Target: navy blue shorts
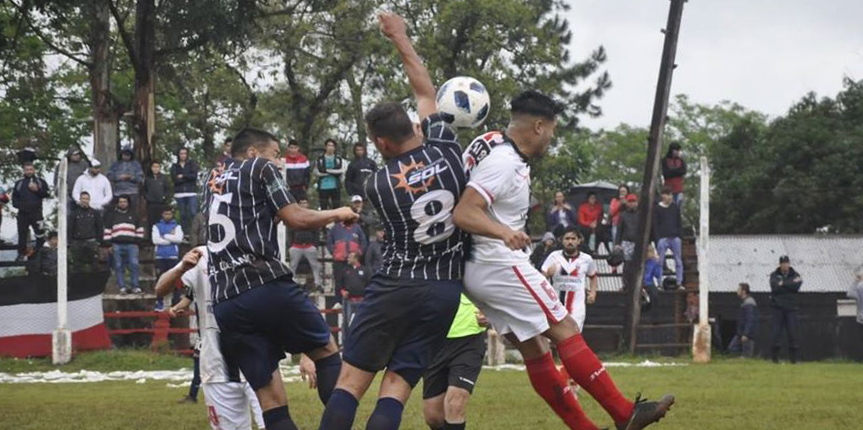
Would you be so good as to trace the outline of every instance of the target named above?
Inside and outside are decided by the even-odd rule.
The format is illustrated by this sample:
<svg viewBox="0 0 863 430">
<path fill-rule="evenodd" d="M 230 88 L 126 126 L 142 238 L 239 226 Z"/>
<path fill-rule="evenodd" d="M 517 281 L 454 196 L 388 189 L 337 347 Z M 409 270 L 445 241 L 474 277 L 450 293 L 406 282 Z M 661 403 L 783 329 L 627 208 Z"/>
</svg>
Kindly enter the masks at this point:
<svg viewBox="0 0 863 430">
<path fill-rule="evenodd" d="M 293 354 L 307 352 L 326 346 L 330 339 L 330 329 L 317 307 L 309 300 L 305 292 L 289 278 L 282 278 L 244 292 L 230 299 L 217 303 L 214 307 L 214 313 L 221 332 L 222 350 L 226 357 L 236 363 L 254 390 L 268 385 L 281 359 L 285 358 L 285 352 Z"/>
<path fill-rule="evenodd" d="M 398 374 L 414 388 L 435 354 L 442 346 L 458 308 L 462 289 L 462 281 L 402 281 L 376 275 L 367 286 L 363 300 L 355 311 L 344 347 L 343 360 L 355 367 L 368 372 L 377 372 L 385 368 Z"/>
</svg>

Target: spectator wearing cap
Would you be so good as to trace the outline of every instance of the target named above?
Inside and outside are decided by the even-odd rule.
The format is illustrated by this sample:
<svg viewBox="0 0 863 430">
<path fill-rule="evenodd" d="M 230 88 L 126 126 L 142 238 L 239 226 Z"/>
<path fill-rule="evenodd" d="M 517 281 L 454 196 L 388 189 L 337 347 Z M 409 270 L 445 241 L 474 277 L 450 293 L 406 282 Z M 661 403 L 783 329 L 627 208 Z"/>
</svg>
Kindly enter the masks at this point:
<svg viewBox="0 0 863 430">
<path fill-rule="evenodd" d="M 142 168 L 140 163 L 134 159 L 134 154 L 131 147 L 127 146 L 121 149 L 120 159 L 110 166 L 107 177 L 111 181 L 114 198 L 117 199 L 121 196 L 127 196 L 131 211 L 136 211 L 138 206 L 138 196 L 144 177 Z"/>
<path fill-rule="evenodd" d="M 742 302 L 738 313 L 736 334 L 728 346 L 728 351 L 732 353 L 739 354 L 750 359 L 754 355 L 755 337 L 757 333 L 758 323 L 758 315 L 757 304 L 755 300 L 751 295 L 751 289 L 749 283 L 740 283 L 738 287 L 737 293 Z"/>
<path fill-rule="evenodd" d="M 353 223 L 347 224 L 343 222 L 339 222 L 334 224 L 327 234 L 327 248 L 334 260 L 333 267 L 333 273 L 336 292 L 344 287 L 344 275 L 347 264 L 348 255 L 355 252 L 361 255 L 366 248 L 367 244 L 366 236 L 358 223 Z"/>
<path fill-rule="evenodd" d="M 771 307 L 773 312 L 772 325 L 772 360 L 778 364 L 783 332 L 787 337 L 790 362 L 795 363 L 799 360 L 799 346 L 797 341 L 798 329 L 798 317 L 799 301 L 798 294 L 802 284 L 802 278 L 790 264 L 790 259 L 787 255 L 779 258 L 779 267 L 770 275 L 771 301 Z"/>
<path fill-rule="evenodd" d="M 322 269 L 318 257 L 318 251 L 319 235 L 317 230 L 300 230 L 290 229 L 289 236 L 290 247 L 288 251 L 290 259 L 290 266 L 293 273 L 297 273 L 300 264 L 304 258 L 309 264 L 314 278 L 315 290 L 321 291 L 322 287 Z M 299 206 L 303 208 L 308 208 L 309 204 L 307 199 L 303 198 L 298 201 Z"/>
<path fill-rule="evenodd" d="M 152 242 L 155 246 L 155 266 L 157 278 L 175 266 L 176 266 L 179 260 L 179 244 L 183 242 L 184 238 L 184 233 L 182 228 L 174 219 L 174 212 L 173 208 L 167 205 L 162 205 L 161 219 L 152 226 L 151 232 Z M 156 310 L 160 312 L 163 308 L 163 299 L 160 295 L 157 300 Z"/>
<path fill-rule="evenodd" d="M 372 226 L 378 223 L 378 222 L 374 215 L 369 211 L 364 210 L 364 198 L 360 195 L 353 195 L 351 198 L 351 209 L 360 216 L 358 222 L 366 237 L 370 236 Z"/>
<path fill-rule="evenodd" d="M 551 232 L 546 232 L 543 236 L 540 245 L 535 246 L 530 258 L 531 263 L 536 269 L 541 271 L 542 265 L 551 253 L 559 248 L 555 235 Z"/>
<path fill-rule="evenodd" d="M 170 190 L 170 186 L 168 178 L 162 172 L 162 164 L 158 161 L 152 161 L 150 165 L 149 171 L 143 183 L 142 193 L 147 205 L 147 220 L 148 228 L 159 223 L 162 218 L 162 213 L 169 204 Z"/>
<path fill-rule="evenodd" d="M 192 220 L 198 210 L 197 180 L 199 168 L 196 162 L 189 157 L 189 150 L 186 148 L 180 148 L 177 152 L 177 161 L 171 168 L 171 179 L 174 185 L 174 196 L 180 215 L 180 223 L 185 231 L 190 232 Z"/>
<path fill-rule="evenodd" d="M 611 219 L 611 233 L 612 241 L 614 241 L 617 235 L 617 229 L 618 229 L 620 213 L 626 210 L 626 197 L 630 192 L 629 187 L 622 183 L 618 188 L 618 196 L 612 199 L 609 205 L 609 215 Z"/>
<path fill-rule="evenodd" d="M 376 224 L 374 228 L 374 234 L 370 239 L 365 256 L 365 262 L 373 274 L 377 272 L 383 265 L 383 245 L 385 237 L 385 231 L 382 225 Z"/>
<path fill-rule="evenodd" d="M 75 206 L 76 202 L 73 196 L 74 185 L 79 177 L 86 172 L 89 166 L 89 162 L 84 158 L 83 153 L 80 149 L 76 147 L 69 150 L 66 155 L 67 161 L 67 173 L 66 177 L 67 195 L 69 198 L 67 206 L 68 208 L 67 213 L 71 213 Z M 55 175 L 54 180 L 54 189 L 59 191 L 59 179 L 60 175 Z"/>
<path fill-rule="evenodd" d="M 300 143 L 295 139 L 289 139 L 285 159 L 286 177 L 286 181 L 290 188 L 291 194 L 298 200 L 306 200 L 308 186 L 310 182 L 311 169 L 309 159 L 300 151 Z"/>
<path fill-rule="evenodd" d="M 46 276 L 56 276 L 58 267 L 58 257 L 57 253 L 58 245 L 58 235 L 56 231 L 50 231 L 47 236 L 47 243 L 37 251 L 28 270 L 30 274 L 38 274 Z"/>
<path fill-rule="evenodd" d="M 89 207 L 98 212 L 103 212 L 109 205 L 113 198 L 112 186 L 107 177 L 101 173 L 101 164 L 98 160 L 94 159 L 90 161 L 90 166 L 86 173 L 78 177 L 74 184 L 72 195 L 77 205 L 81 205 L 81 194 L 86 192 L 89 197 Z"/>
<path fill-rule="evenodd" d="M 673 201 L 673 191 L 668 188 L 664 188 L 661 194 L 661 200 L 657 203 L 654 211 L 653 226 L 653 233 L 656 239 L 658 255 L 660 261 L 664 262 L 667 250 L 671 249 L 675 264 L 675 278 L 678 286 L 683 286 L 684 272 L 682 256 L 682 225 L 680 209 Z"/>
<path fill-rule="evenodd" d="M 630 193 L 625 196 L 619 215 L 619 219 L 614 240 L 614 246 L 622 249 L 624 257 L 624 261 L 631 261 L 634 253 L 635 244 L 639 239 L 637 230 L 638 226 L 638 197 L 635 193 Z"/>
<path fill-rule="evenodd" d="M 357 143 L 353 145 L 354 159 L 348 166 L 345 176 L 345 184 L 346 190 L 349 195 L 358 195 L 366 199 L 365 185 L 368 178 L 378 170 L 377 164 L 367 156 L 367 149 L 365 145 L 361 143 Z"/>
<path fill-rule="evenodd" d="M 554 198 L 554 202 L 548 212 L 546 218 L 546 225 L 547 231 L 552 233 L 556 237 L 562 236 L 564 230 L 569 226 L 576 225 L 576 216 L 571 207 L 565 200 L 564 192 L 557 191 Z"/>
<path fill-rule="evenodd" d="M 595 192 L 591 191 L 587 193 L 587 200 L 580 205 L 578 211 L 578 227 L 585 239 L 585 243 L 590 251 L 596 251 L 597 234 L 603 215 L 603 211 L 602 204 L 599 203 Z"/>
<path fill-rule="evenodd" d="M 334 209 L 341 206 L 341 186 L 342 178 L 347 168 L 347 163 L 343 158 L 336 154 L 336 141 L 332 139 L 328 139 L 324 145 L 325 152 L 316 162 L 314 173 L 318 178 L 317 187 L 319 199 L 319 203 L 322 210 Z"/>
<path fill-rule="evenodd" d="M 24 177 L 14 184 L 12 199 L 13 206 L 18 209 L 17 220 L 18 244 L 18 261 L 24 261 L 27 256 L 27 241 L 30 229 L 32 229 L 36 238 L 35 250 L 40 250 L 44 242 L 45 234 L 43 227 L 43 200 L 50 195 L 47 182 L 36 174 L 35 167 L 32 162 L 24 162 L 23 167 Z"/>
<path fill-rule="evenodd" d="M 681 145 L 677 142 L 672 142 L 669 146 L 668 151 L 661 164 L 664 182 L 664 186 L 672 190 L 673 196 L 673 200 L 678 207 L 682 207 L 684 196 L 684 178 L 687 171 L 687 167 L 685 161 L 681 156 Z"/>
</svg>

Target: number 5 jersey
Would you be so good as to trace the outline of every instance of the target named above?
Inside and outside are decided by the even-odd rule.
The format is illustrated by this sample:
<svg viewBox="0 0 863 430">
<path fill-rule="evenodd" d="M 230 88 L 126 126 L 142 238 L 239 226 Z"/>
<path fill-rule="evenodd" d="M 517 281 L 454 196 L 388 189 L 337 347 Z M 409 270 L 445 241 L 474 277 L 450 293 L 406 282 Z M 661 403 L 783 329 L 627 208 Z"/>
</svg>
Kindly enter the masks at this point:
<svg viewBox="0 0 863 430">
<path fill-rule="evenodd" d="M 446 280 L 461 279 L 466 236 L 453 223 L 452 213 L 465 187 L 465 174 L 462 165 L 461 147 L 451 126 L 437 113 L 425 119 L 422 124 L 425 141 L 423 145 L 390 160 L 367 180 L 365 187 L 368 198 L 377 211 L 385 230 L 383 257 L 384 262 L 379 273 L 388 277 L 403 280 Z"/>
</svg>

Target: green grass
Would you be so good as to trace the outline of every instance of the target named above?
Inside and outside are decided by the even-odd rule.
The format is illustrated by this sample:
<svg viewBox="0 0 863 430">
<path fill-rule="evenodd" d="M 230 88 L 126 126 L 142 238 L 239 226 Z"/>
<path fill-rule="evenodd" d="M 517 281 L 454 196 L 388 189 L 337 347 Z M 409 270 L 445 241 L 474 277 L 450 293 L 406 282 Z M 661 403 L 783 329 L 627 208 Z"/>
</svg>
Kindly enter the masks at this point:
<svg viewBox="0 0 863 430">
<path fill-rule="evenodd" d="M 0 372 L 9 373 L 35 372 L 39 371 L 60 370 L 67 372 L 74 372 L 82 370 L 100 371 L 104 372 L 126 370 L 130 371 L 139 370 L 174 370 L 182 368 L 191 368 L 192 362 L 191 358 L 169 354 L 159 354 L 146 350 L 136 350 L 127 349 L 92 352 L 76 355 L 70 363 L 62 366 L 54 366 L 51 362 L 51 358 L 18 359 L 14 358 L 0 358 Z"/>
<path fill-rule="evenodd" d="M 858 363 L 809 363 L 798 365 L 775 365 L 761 361 L 719 360 L 713 364 L 658 368 L 610 368 L 610 372 L 624 393 L 631 396 L 640 391 L 654 397 L 666 392 L 674 392 L 679 402 L 666 419 L 651 429 L 678 430 L 706 429 L 747 430 L 850 430 L 863 428 L 863 409 L 860 404 L 863 370 Z M 144 384 L 128 382 L 110 382 L 79 384 L 36 384 L 0 385 L 0 429 L 34 430 L 39 429 L 207 429 L 204 405 L 179 405 L 175 402 L 185 394 L 185 388 L 168 388 L 166 382 L 151 381 Z M 474 430 L 527 429 L 566 430 L 553 413 L 533 392 L 524 371 L 487 371 L 482 373 L 468 409 L 469 428 Z M 300 429 L 316 429 L 322 410 L 315 392 L 298 383 L 289 383 L 287 387 L 292 413 Z M 407 406 L 402 429 L 424 429 L 420 396 L 418 391 Z M 610 419 L 583 390 L 580 399 L 587 413 L 601 426 L 611 425 Z M 362 429 L 375 401 L 370 397 L 362 401 L 355 428 Z M 109 356 L 86 359 L 102 364 Z M 152 364 L 147 357 L 134 358 Z M 186 359 L 181 358 L 178 364 L 186 366 Z"/>
</svg>

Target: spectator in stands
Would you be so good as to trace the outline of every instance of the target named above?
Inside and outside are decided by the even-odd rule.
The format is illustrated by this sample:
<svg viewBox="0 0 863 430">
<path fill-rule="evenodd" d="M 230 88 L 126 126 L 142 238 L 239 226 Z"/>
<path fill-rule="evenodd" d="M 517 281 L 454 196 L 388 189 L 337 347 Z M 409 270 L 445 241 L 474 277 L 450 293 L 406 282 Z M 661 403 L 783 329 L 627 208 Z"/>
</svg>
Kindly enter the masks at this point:
<svg viewBox="0 0 863 430">
<path fill-rule="evenodd" d="M 863 327 L 863 270 L 857 273 L 856 278 L 846 294 L 848 298 L 856 301 L 857 307 L 857 315 L 856 319 L 857 323 Z"/>
<path fill-rule="evenodd" d="M 71 214 L 67 233 L 73 262 L 71 266 L 82 271 L 90 271 L 94 269 L 103 235 L 102 214 L 90 207 L 90 194 L 83 190 L 78 197 L 78 204 Z"/>
<path fill-rule="evenodd" d="M 758 321 L 758 316 L 757 303 L 751 295 L 749 283 L 740 283 L 738 289 L 737 293 L 742 301 L 738 314 L 736 334 L 728 346 L 728 352 L 741 355 L 750 359 L 754 355 L 755 337 L 757 333 Z"/>
<path fill-rule="evenodd" d="M 115 199 L 118 200 L 119 196 L 126 196 L 129 204 L 129 208 L 134 212 L 138 207 L 138 200 L 139 188 L 143 181 L 143 171 L 139 162 L 134 159 L 134 154 L 131 147 L 127 146 L 121 149 L 120 159 L 110 166 L 107 177 L 111 182 Z M 91 191 L 91 198 L 95 195 Z"/>
<path fill-rule="evenodd" d="M 335 291 L 338 291 L 344 287 L 344 277 L 348 256 L 351 252 L 361 254 L 366 249 L 367 243 L 365 235 L 360 227 L 357 223 L 352 223 L 348 225 L 342 222 L 338 222 L 328 232 L 326 245 L 334 261 L 333 266 L 333 274 Z"/>
<path fill-rule="evenodd" d="M 555 235 L 551 232 L 546 232 L 543 236 L 542 241 L 539 245 L 535 246 L 530 258 L 532 265 L 540 271 L 543 264 L 550 254 L 559 248 Z"/>
<path fill-rule="evenodd" d="M 364 199 L 361 195 L 353 195 L 351 198 L 351 209 L 360 216 L 358 222 L 366 237 L 370 237 L 371 227 L 379 223 L 373 212 L 365 210 Z"/>
<path fill-rule="evenodd" d="M 23 167 L 24 177 L 14 184 L 12 199 L 13 206 L 18 209 L 17 220 L 18 246 L 18 256 L 17 261 L 24 261 L 27 257 L 27 241 L 31 227 L 36 238 L 35 251 L 41 249 L 44 243 L 43 216 L 43 200 L 50 195 L 47 182 L 36 174 L 35 168 L 32 162 L 24 162 Z"/>
<path fill-rule="evenodd" d="M 2 231 L 2 221 L 3 219 L 2 212 L 8 202 L 9 203 L 10 199 L 5 188 L 2 186 L 0 186 L 0 231 Z M 7 245 L 6 241 L 0 238 L 0 245 Z"/>
<path fill-rule="evenodd" d="M 297 273 L 298 268 L 303 259 L 307 260 L 310 266 L 312 272 L 316 291 L 321 291 L 323 285 L 321 277 L 322 268 L 318 258 L 318 250 L 317 246 L 319 241 L 318 231 L 314 230 L 295 230 L 291 229 L 289 239 L 290 247 L 288 251 L 290 259 L 290 266 L 293 273 Z M 308 200 L 304 198 L 298 201 L 299 205 L 304 208 L 309 208 Z"/>
<path fill-rule="evenodd" d="M 658 202 L 654 211 L 653 228 L 653 233 L 657 241 L 657 246 L 658 256 L 661 262 L 664 262 L 667 250 L 670 248 L 674 257 L 675 267 L 675 278 L 678 286 L 683 286 L 683 281 L 684 271 L 682 257 L 682 231 L 681 214 L 679 208 L 673 201 L 673 194 L 671 189 L 666 188 L 662 191 L 660 203 Z"/>
<path fill-rule="evenodd" d="M 591 252 L 595 252 L 597 247 L 597 235 L 603 215 L 603 211 L 602 204 L 599 203 L 595 192 L 591 191 L 587 193 L 587 200 L 580 205 L 578 211 L 578 227 L 585 239 L 585 244 Z"/>
<path fill-rule="evenodd" d="M 626 208 L 626 198 L 630 193 L 629 187 L 622 183 L 618 188 L 618 196 L 612 199 L 609 206 L 609 215 L 611 219 L 611 233 L 612 241 L 616 241 L 620 215 Z"/>
<path fill-rule="evenodd" d="M 160 221 L 153 225 L 151 231 L 152 242 L 155 246 L 155 266 L 157 279 L 163 273 L 176 266 L 179 260 L 179 244 L 183 242 L 184 234 L 182 227 L 174 220 L 174 211 L 172 207 L 168 206 L 163 206 Z M 164 307 L 163 299 L 160 295 L 157 299 L 155 311 L 162 311 Z M 179 297 L 175 291 L 175 303 Z"/>
<path fill-rule="evenodd" d="M 28 268 L 29 274 L 38 274 L 46 276 L 56 276 L 58 268 L 58 236 L 56 231 L 52 231 L 47 234 L 48 239 L 45 246 L 41 247 L 36 253 L 32 265 Z"/>
<path fill-rule="evenodd" d="M 162 213 L 168 205 L 170 192 L 170 187 L 168 178 L 161 172 L 161 163 L 154 160 L 151 164 L 148 175 L 144 181 L 142 193 L 147 205 L 147 222 L 148 228 L 158 223 L 162 218 Z"/>
<path fill-rule="evenodd" d="M 115 273 L 120 294 L 127 294 L 125 275 L 127 268 L 130 273 L 132 292 L 137 294 L 142 293 L 139 283 L 139 253 L 138 244 L 143 238 L 144 230 L 137 215 L 130 207 L 130 198 L 125 195 L 120 195 L 114 208 L 108 212 L 104 219 L 103 240 L 112 244 L 113 260 Z"/>
<path fill-rule="evenodd" d="M 365 145 L 361 143 L 357 143 L 353 145 L 354 159 L 348 166 L 345 177 L 345 186 L 346 190 L 349 195 L 358 195 L 366 199 L 365 185 L 367 178 L 379 169 L 374 161 L 367 156 L 367 149 Z"/>
<path fill-rule="evenodd" d="M 336 154 L 336 142 L 332 139 L 328 139 L 325 143 L 325 153 L 316 161 L 315 173 L 318 178 L 317 186 L 320 206 L 322 210 L 334 209 L 341 206 L 341 185 L 342 177 L 346 170 L 347 166 L 347 162 L 342 158 Z"/>
<path fill-rule="evenodd" d="M 197 185 L 198 167 L 194 160 L 189 158 L 189 152 L 187 148 L 180 148 L 177 152 L 177 161 L 171 168 L 171 176 L 174 186 L 174 196 L 180 215 L 180 223 L 185 231 L 191 231 L 191 223 L 194 216 L 198 209 Z"/>
<path fill-rule="evenodd" d="M 350 323 L 356 308 L 362 300 L 364 295 L 364 290 L 371 277 L 372 273 L 368 268 L 362 265 L 360 254 L 356 252 L 350 252 L 348 257 L 344 275 L 344 287 L 339 291 L 344 303 L 344 308 L 343 329 L 346 337 Z"/>
<path fill-rule="evenodd" d="M 624 261 L 631 261 L 633 256 L 636 242 L 640 239 L 637 234 L 638 222 L 638 198 L 636 194 L 630 193 L 625 196 L 623 207 L 619 215 L 619 221 L 614 239 L 615 247 L 619 247 L 623 250 L 624 256 Z"/>
<path fill-rule="evenodd" d="M 290 139 L 288 143 L 285 159 L 286 175 L 286 181 L 290 188 L 291 194 L 298 200 L 303 200 L 307 199 L 307 190 L 310 180 L 310 173 L 311 171 L 309 159 L 300 151 L 300 143 L 295 139 Z"/>
<path fill-rule="evenodd" d="M 683 183 L 687 168 L 685 161 L 681 156 L 681 145 L 677 142 L 672 142 L 669 147 L 668 151 L 661 164 L 664 181 L 664 187 L 670 188 L 673 194 L 673 200 L 678 206 L 678 208 L 682 207 L 684 196 L 684 187 Z"/>
<path fill-rule="evenodd" d="M 365 259 L 367 266 L 371 269 L 372 274 L 377 273 L 383 264 L 383 251 L 382 247 L 384 242 L 385 232 L 383 227 L 378 223 L 373 229 L 375 234 L 371 238 L 365 254 Z"/>
<path fill-rule="evenodd" d="M 228 136 L 223 143 L 222 152 L 215 160 L 215 165 L 220 165 L 224 166 L 228 162 L 226 161 L 233 159 L 230 153 L 230 149 L 232 142 L 232 138 Z"/>
<path fill-rule="evenodd" d="M 67 161 L 67 170 L 66 181 L 68 201 L 67 206 L 67 213 L 70 215 L 75 206 L 75 199 L 73 198 L 73 192 L 74 186 L 78 178 L 88 170 L 89 162 L 83 156 L 83 152 L 76 147 L 69 150 L 66 155 Z M 54 179 L 54 189 L 59 191 L 59 179 L 60 175 L 55 174 Z"/>
<path fill-rule="evenodd" d="M 546 217 L 546 223 L 547 231 L 552 233 L 556 237 L 561 237 L 567 226 L 576 225 L 576 216 L 571 207 L 565 200 L 564 192 L 559 191 L 555 193 L 554 202 L 549 211 Z"/>
<path fill-rule="evenodd" d="M 782 256 L 779 260 L 779 266 L 770 276 L 771 298 L 771 306 L 773 310 L 772 327 L 772 360 L 778 364 L 783 330 L 787 336 L 790 361 L 795 364 L 799 358 L 799 346 L 797 342 L 799 301 L 798 294 L 802 284 L 802 277 L 790 266 L 790 260 L 788 256 Z"/>
<path fill-rule="evenodd" d="M 87 193 L 89 197 L 89 207 L 101 213 L 109 206 L 113 198 L 112 186 L 107 177 L 101 173 L 101 164 L 97 159 L 93 159 L 89 168 L 85 174 L 79 176 L 75 182 L 72 195 L 78 205 L 81 205 L 80 194 Z"/>
<path fill-rule="evenodd" d="M 642 310 L 646 312 L 653 306 L 657 304 L 659 296 L 658 288 L 662 278 L 662 264 L 657 255 L 657 251 L 653 245 L 648 246 L 642 285 Z"/>
</svg>

